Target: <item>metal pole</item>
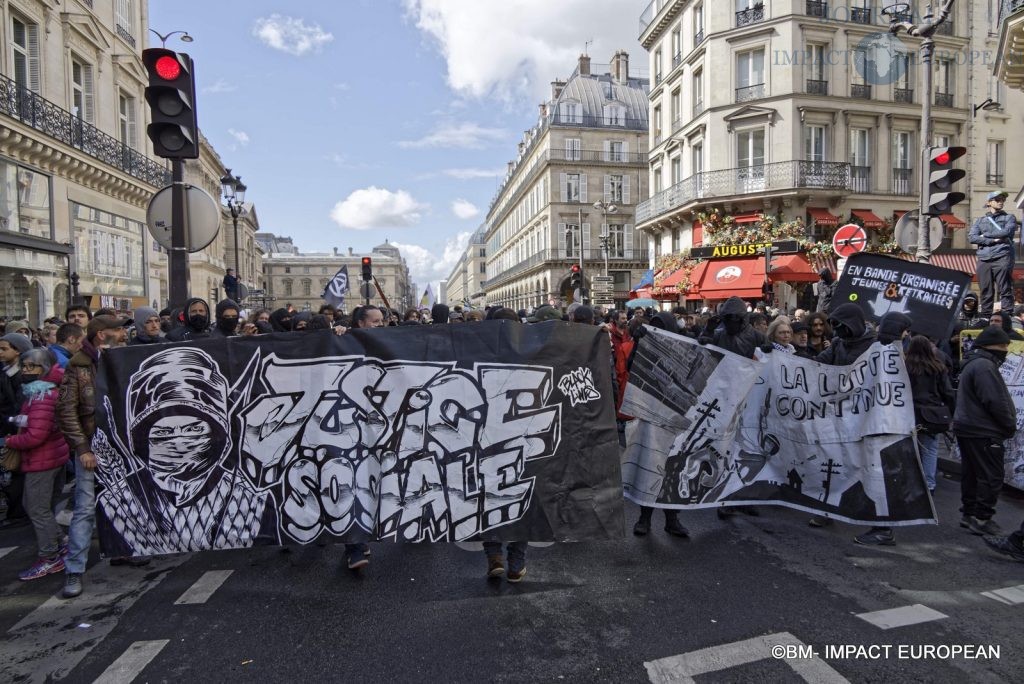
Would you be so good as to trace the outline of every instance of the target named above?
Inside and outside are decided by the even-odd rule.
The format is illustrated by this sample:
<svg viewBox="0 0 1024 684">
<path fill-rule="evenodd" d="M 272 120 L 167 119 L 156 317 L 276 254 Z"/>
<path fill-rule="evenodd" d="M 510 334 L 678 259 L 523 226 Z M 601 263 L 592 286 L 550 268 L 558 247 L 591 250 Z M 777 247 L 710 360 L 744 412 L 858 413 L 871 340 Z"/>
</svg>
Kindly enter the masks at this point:
<svg viewBox="0 0 1024 684">
<path fill-rule="evenodd" d="M 578 213 L 579 249 L 580 283 L 580 304 L 586 304 L 585 272 L 584 268 L 583 239 L 583 231 L 582 208 L 579 208 Z"/>
<path fill-rule="evenodd" d="M 184 181 L 184 162 L 180 159 L 172 159 L 172 221 L 171 240 L 172 246 L 169 256 L 169 298 L 171 306 L 183 307 L 189 296 L 189 265 L 186 241 L 187 229 L 187 203 L 186 185 Z"/>
<path fill-rule="evenodd" d="M 232 200 L 230 208 L 233 221 L 234 245 L 235 277 L 240 286 L 236 288 L 236 297 L 238 297 L 242 278 L 242 274 L 240 266 L 239 250 L 238 221 L 239 210 Z"/>
<path fill-rule="evenodd" d="M 925 263 L 929 262 L 931 253 L 929 202 L 929 172 L 931 153 L 933 126 L 931 116 L 933 93 L 933 83 L 932 62 L 934 51 L 933 31 L 926 33 L 921 45 L 922 68 L 924 69 L 924 98 L 922 108 L 921 147 L 921 159 L 919 184 L 920 190 L 918 242 L 916 260 Z M 924 21 L 927 26 L 933 18 L 931 2 L 926 5 Z"/>
</svg>

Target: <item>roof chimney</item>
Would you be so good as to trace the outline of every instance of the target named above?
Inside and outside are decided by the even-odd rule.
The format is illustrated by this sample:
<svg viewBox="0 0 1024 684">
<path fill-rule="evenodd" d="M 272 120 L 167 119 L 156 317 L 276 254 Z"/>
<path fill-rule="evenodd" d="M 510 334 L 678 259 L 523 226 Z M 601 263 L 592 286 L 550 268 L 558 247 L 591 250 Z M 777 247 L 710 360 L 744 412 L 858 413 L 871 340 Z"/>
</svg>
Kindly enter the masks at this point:
<svg viewBox="0 0 1024 684">
<path fill-rule="evenodd" d="M 539 105 L 539 115 L 542 120 L 547 118 L 547 106 L 544 102 Z"/>
<path fill-rule="evenodd" d="M 352 247 L 348 247 L 348 256 L 353 256 L 353 249 Z"/>
<path fill-rule="evenodd" d="M 613 57 L 611 66 L 612 76 L 616 83 L 623 85 L 628 84 L 629 75 L 628 71 L 629 57 L 627 52 L 623 50 L 618 50 Z"/>
<path fill-rule="evenodd" d="M 337 247 L 333 247 L 333 256 L 338 256 L 338 249 Z"/>
<path fill-rule="evenodd" d="M 591 65 L 591 61 L 589 56 L 585 54 L 581 54 L 579 58 L 578 71 L 579 76 L 590 76 L 591 74 L 590 69 Z"/>
<path fill-rule="evenodd" d="M 560 80 L 556 80 L 551 82 L 552 92 L 552 100 L 554 101 L 559 98 L 566 83 Z"/>
</svg>

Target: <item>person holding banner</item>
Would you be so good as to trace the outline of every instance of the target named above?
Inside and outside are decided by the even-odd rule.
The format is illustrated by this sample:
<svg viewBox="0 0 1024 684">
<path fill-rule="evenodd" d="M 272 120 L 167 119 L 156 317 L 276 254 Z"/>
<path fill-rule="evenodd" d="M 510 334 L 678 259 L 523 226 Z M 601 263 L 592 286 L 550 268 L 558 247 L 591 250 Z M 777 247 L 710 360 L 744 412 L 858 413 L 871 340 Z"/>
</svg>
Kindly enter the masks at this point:
<svg viewBox="0 0 1024 684">
<path fill-rule="evenodd" d="M 1004 330 L 990 325 L 977 336 L 973 348 L 965 357 L 961 367 L 953 428 L 960 450 L 962 462 L 961 483 L 962 518 L 959 525 L 975 534 L 997 536 L 1003 533 L 993 518 L 1004 477 L 1004 441 L 1014 436 L 1016 429 L 1016 409 L 999 369 L 1007 357 L 1010 339 Z"/>
<path fill-rule="evenodd" d="M 1014 305 L 1013 290 L 1013 270 L 1015 259 L 1015 235 L 1018 227 L 1015 216 L 1004 211 L 1003 207 L 1008 195 L 1004 192 L 992 192 L 987 197 L 986 205 L 987 213 L 976 220 L 969 232 L 969 242 L 977 246 L 977 274 L 981 292 L 980 308 L 979 313 L 981 317 L 990 318 L 993 312 L 995 298 L 998 297 L 1002 311 L 1012 311 Z"/>
</svg>

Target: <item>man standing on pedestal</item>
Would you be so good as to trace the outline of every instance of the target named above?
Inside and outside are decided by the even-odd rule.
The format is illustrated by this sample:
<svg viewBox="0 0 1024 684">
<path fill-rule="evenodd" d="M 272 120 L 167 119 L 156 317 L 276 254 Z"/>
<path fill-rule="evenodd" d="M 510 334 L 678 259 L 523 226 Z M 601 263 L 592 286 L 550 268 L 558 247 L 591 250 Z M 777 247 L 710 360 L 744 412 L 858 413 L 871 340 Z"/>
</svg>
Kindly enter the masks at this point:
<svg viewBox="0 0 1024 684">
<path fill-rule="evenodd" d="M 223 279 L 223 286 L 225 290 L 226 298 L 236 302 L 238 301 L 238 281 L 233 268 L 228 268 Z"/>
<path fill-rule="evenodd" d="M 993 312 L 995 298 L 999 298 L 1001 311 L 1012 312 L 1014 304 L 1012 281 L 1015 258 L 1015 236 L 1017 229 L 1017 221 L 1014 215 L 1004 212 L 1003 207 L 1007 196 L 1006 192 L 993 192 L 988 195 L 986 203 L 987 213 L 976 220 L 969 233 L 969 243 L 978 245 L 977 254 L 978 263 L 977 272 L 981 295 L 979 316 L 986 319 L 990 318 Z"/>
</svg>

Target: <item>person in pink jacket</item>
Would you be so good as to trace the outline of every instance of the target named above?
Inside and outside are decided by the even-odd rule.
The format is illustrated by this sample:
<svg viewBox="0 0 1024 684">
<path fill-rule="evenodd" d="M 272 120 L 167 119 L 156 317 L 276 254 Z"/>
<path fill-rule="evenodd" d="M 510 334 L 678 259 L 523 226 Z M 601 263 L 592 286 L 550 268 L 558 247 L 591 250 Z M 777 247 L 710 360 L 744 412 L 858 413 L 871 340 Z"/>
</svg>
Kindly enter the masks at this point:
<svg viewBox="0 0 1024 684">
<path fill-rule="evenodd" d="M 22 353 L 20 357 L 23 401 L 20 414 L 13 419 L 19 426 L 18 434 L 6 438 L 6 446 L 21 452 L 21 472 L 25 473 L 24 505 L 35 530 L 38 550 L 38 561 L 19 575 L 19 579 L 27 581 L 64 571 L 63 555 L 66 551 L 61 544 L 61 534 L 53 513 L 54 502 L 61 489 L 64 466 L 69 459 L 69 448 L 56 423 L 55 412 L 63 371 L 50 349 L 36 348 Z"/>
</svg>

